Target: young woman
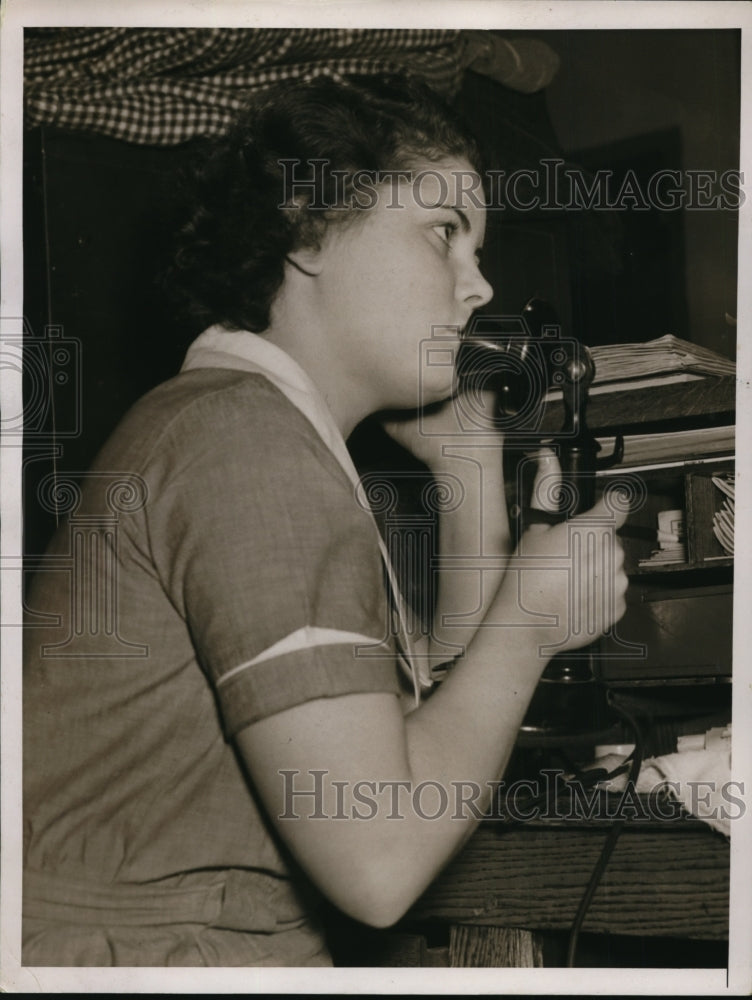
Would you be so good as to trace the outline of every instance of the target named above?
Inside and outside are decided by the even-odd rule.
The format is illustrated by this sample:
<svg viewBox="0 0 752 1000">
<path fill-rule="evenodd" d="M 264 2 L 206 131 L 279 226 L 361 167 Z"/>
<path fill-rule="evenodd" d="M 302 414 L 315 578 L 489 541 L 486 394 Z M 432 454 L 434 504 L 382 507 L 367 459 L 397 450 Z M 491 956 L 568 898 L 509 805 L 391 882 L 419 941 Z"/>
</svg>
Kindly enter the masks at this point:
<svg viewBox="0 0 752 1000">
<path fill-rule="evenodd" d="M 572 648 L 607 627 L 623 613 L 625 581 L 614 533 L 594 532 L 580 576 L 567 572 L 570 533 L 588 525 L 588 515 L 562 526 L 531 528 L 511 560 L 502 478 L 502 439 L 491 423 L 468 430 L 454 399 L 453 357 L 472 312 L 493 294 L 477 265 L 486 222 L 475 145 L 452 115 L 425 88 L 406 79 L 354 78 L 343 84 L 323 78 L 278 89 L 250 110 L 200 168 L 194 214 L 184 228 L 173 274 L 191 319 L 206 328 L 188 350 L 182 372 L 135 405 L 99 456 L 34 585 L 26 644 L 24 965 L 329 965 L 315 911 L 319 892 L 356 919 L 384 928 L 400 917 L 473 831 L 487 802 L 486 785 L 500 778 L 551 648 Z M 443 567 L 430 639 L 411 642 L 390 565 L 344 442 L 364 417 L 395 409 L 386 429 L 454 491 L 439 520 Z M 568 629 L 596 584 L 608 598 L 589 607 L 591 634 Z M 619 519 L 603 505 L 589 515 L 618 527 Z M 452 660 L 442 683 L 432 684 L 431 667 Z"/>
</svg>

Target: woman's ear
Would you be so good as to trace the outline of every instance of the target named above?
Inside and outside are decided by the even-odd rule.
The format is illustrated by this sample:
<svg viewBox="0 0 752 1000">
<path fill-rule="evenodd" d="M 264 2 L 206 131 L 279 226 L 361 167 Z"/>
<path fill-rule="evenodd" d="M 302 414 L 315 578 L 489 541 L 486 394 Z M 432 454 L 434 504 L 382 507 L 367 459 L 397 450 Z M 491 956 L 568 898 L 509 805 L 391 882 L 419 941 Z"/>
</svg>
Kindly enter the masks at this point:
<svg viewBox="0 0 752 1000">
<path fill-rule="evenodd" d="M 321 272 L 323 265 L 323 257 L 319 248 L 311 247 L 307 247 L 292 251 L 286 255 L 286 260 L 299 271 L 309 276 L 316 276 Z"/>
</svg>

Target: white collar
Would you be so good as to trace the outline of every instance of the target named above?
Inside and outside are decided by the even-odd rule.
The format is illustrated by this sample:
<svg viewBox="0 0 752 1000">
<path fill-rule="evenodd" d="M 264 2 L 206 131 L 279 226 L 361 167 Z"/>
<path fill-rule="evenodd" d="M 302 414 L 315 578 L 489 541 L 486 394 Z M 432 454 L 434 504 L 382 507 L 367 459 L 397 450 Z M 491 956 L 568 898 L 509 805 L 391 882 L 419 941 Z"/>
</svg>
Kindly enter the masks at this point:
<svg viewBox="0 0 752 1000">
<path fill-rule="evenodd" d="M 313 381 L 294 359 L 279 347 L 257 334 L 247 331 L 229 331 L 219 325 L 214 325 L 200 335 L 189 347 L 181 371 L 199 368 L 214 367 L 249 370 L 262 374 L 278 388 L 309 421 L 348 474 L 349 478 L 357 485 L 359 478 L 341 433 L 323 397 Z"/>
<path fill-rule="evenodd" d="M 309 421 L 340 464 L 356 488 L 361 480 L 340 431 L 320 391 L 308 375 L 290 355 L 260 335 L 247 331 L 229 331 L 220 325 L 214 325 L 197 337 L 187 351 L 181 371 L 212 367 L 252 371 L 262 374 L 279 389 Z M 400 620 L 402 641 L 405 651 L 404 668 L 412 680 L 417 704 L 421 687 L 428 688 L 433 684 L 429 671 L 421 670 L 411 651 L 405 619 L 405 608 L 386 547 L 374 520 L 374 526 Z"/>
</svg>

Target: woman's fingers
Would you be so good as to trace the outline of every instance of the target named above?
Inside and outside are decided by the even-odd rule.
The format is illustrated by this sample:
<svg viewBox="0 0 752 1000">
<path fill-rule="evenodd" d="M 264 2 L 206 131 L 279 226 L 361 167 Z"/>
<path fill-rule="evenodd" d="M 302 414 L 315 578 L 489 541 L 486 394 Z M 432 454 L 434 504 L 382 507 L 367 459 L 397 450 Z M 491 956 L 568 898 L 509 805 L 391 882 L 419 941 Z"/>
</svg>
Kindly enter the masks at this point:
<svg viewBox="0 0 752 1000">
<path fill-rule="evenodd" d="M 543 524 L 532 525 L 523 536 L 517 554 L 518 578 L 516 620 L 526 620 L 528 624 L 540 626 L 542 643 L 547 648 L 573 649 L 586 645 L 611 628 L 624 613 L 627 584 L 622 546 L 616 534 L 628 513 L 607 494 L 588 511 L 552 526 Z"/>
<path fill-rule="evenodd" d="M 537 467 L 533 483 L 530 505 L 532 509 L 554 513 L 558 512 L 560 506 L 559 502 L 562 485 L 562 474 L 560 464 L 556 453 L 550 448 L 542 447 L 534 454 L 537 461 Z"/>
</svg>

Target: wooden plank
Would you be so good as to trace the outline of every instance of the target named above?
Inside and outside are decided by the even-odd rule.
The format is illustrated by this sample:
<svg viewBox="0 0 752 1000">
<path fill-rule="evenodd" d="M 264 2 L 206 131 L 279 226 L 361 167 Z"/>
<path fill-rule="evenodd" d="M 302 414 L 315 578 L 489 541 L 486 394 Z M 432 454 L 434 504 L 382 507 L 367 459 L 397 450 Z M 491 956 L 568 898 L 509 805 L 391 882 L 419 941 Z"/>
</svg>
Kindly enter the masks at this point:
<svg viewBox="0 0 752 1000">
<path fill-rule="evenodd" d="M 564 930 L 570 926 L 605 839 L 605 830 L 519 827 L 502 831 L 490 822 L 481 826 L 462 852 L 409 912 L 409 920 L 437 919 L 448 922 L 545 930 Z M 724 940 L 728 934 L 728 909 L 729 845 L 722 836 L 710 830 L 678 830 L 672 829 L 623 830 L 583 924 L 583 931 Z"/>
<path fill-rule="evenodd" d="M 672 383 L 629 390 L 622 389 L 617 392 L 591 394 L 587 406 L 587 424 L 594 431 L 598 431 L 661 421 L 725 414 L 729 414 L 729 422 L 733 422 L 733 414 L 735 410 L 736 380 L 733 376 L 711 376 L 696 381 Z M 558 400 L 552 400 L 547 404 L 542 417 L 542 429 L 551 431 L 561 429 L 564 417 L 563 404 Z"/>
<path fill-rule="evenodd" d="M 542 943 L 539 936 L 530 931 L 514 928 L 486 926 L 460 925 L 451 927 L 450 934 L 449 958 L 451 967 L 531 968 L 543 966 L 543 954 Z"/>
</svg>

